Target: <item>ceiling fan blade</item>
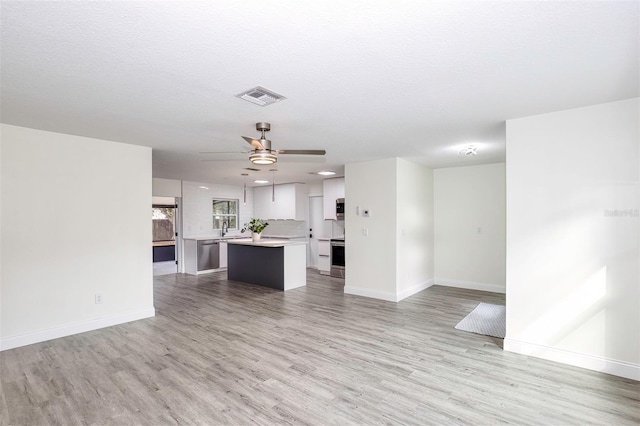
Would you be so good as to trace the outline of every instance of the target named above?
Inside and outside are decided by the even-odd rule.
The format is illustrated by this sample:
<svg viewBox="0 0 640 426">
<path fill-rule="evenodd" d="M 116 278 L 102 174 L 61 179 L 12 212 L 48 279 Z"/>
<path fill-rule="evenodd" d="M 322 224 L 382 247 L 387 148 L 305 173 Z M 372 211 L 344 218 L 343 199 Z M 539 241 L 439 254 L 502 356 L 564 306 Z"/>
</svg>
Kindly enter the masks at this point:
<svg viewBox="0 0 640 426">
<path fill-rule="evenodd" d="M 245 158 L 241 159 L 233 159 L 227 158 L 225 159 L 202 159 L 199 161 L 206 162 L 245 162 L 246 160 Z"/>
<path fill-rule="evenodd" d="M 199 154 L 245 154 L 250 152 L 252 151 L 230 151 L 224 152 L 218 151 L 214 151 L 212 152 L 199 152 Z"/>
<path fill-rule="evenodd" d="M 306 155 L 325 155 L 327 151 L 323 150 L 298 150 L 278 149 L 280 150 L 275 150 L 277 154 L 287 154 Z"/>
<path fill-rule="evenodd" d="M 255 148 L 259 150 L 264 150 L 265 148 L 260 141 L 260 140 L 253 138 L 243 136 L 241 137 Z"/>
</svg>

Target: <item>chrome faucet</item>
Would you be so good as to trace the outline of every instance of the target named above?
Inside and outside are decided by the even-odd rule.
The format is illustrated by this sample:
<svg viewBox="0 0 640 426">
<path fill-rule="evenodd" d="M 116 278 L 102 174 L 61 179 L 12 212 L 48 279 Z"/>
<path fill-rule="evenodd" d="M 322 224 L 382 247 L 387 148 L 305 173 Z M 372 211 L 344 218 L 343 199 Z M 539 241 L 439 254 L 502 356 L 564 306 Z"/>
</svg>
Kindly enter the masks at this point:
<svg viewBox="0 0 640 426">
<path fill-rule="evenodd" d="M 222 223 L 221 233 L 221 237 L 224 237 L 228 231 L 228 225 L 226 221 Z"/>
</svg>

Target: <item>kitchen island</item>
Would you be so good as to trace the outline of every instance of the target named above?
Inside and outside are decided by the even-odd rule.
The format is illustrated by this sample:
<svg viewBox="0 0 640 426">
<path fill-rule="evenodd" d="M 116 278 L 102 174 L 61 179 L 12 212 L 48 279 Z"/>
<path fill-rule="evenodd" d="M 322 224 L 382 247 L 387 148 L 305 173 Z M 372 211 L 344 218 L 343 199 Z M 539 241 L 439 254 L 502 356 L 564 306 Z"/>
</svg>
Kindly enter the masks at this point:
<svg viewBox="0 0 640 426">
<path fill-rule="evenodd" d="M 228 260 L 227 271 L 229 280 L 255 284 L 284 291 L 306 285 L 306 241 L 300 241 L 267 239 L 258 241 L 234 240 L 228 241 Z"/>
</svg>

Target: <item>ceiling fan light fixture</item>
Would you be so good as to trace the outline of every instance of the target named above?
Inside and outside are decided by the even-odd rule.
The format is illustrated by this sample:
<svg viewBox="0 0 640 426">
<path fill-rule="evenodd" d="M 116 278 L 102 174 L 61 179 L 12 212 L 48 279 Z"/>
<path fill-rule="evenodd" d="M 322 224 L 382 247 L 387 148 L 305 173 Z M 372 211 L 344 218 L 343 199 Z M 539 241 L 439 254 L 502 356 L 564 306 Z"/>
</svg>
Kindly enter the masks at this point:
<svg viewBox="0 0 640 426">
<path fill-rule="evenodd" d="M 250 155 L 249 159 L 253 164 L 264 165 L 268 165 L 273 164 L 277 162 L 277 156 L 271 152 L 265 151 L 260 152 L 256 152 Z"/>
</svg>

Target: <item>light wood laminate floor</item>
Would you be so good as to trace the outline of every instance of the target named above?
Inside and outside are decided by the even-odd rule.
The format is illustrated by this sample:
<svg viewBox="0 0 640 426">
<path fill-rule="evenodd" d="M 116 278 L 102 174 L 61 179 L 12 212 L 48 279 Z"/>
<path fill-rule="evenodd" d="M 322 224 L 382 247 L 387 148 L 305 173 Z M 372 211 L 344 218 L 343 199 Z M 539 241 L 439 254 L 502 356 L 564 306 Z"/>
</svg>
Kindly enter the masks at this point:
<svg viewBox="0 0 640 426">
<path fill-rule="evenodd" d="M 225 280 L 226 272 L 200 276 L 168 275 L 154 278 L 157 317 L 1 352 L 0 425 L 142 424 L 147 425 L 181 424 L 232 425 L 263 424 L 510 424 L 563 425 L 581 424 L 636 425 L 640 422 L 640 382 L 501 351 L 502 340 L 455 330 L 455 325 L 480 302 L 504 303 L 504 295 L 434 286 L 397 304 L 343 294 L 343 281 L 308 271 L 308 287 L 284 292 Z"/>
</svg>

